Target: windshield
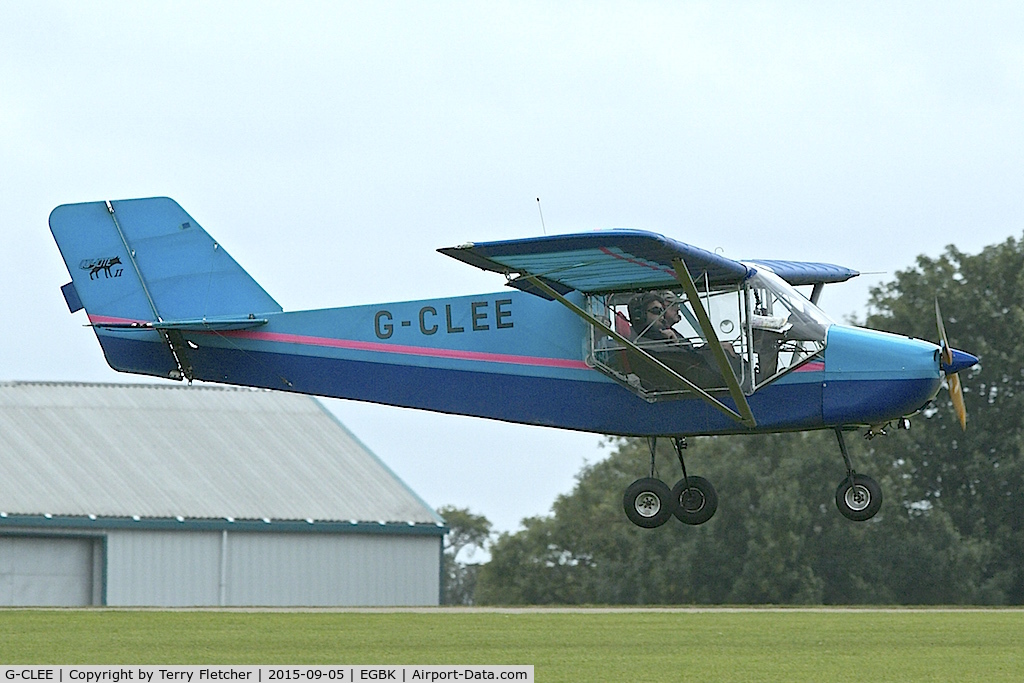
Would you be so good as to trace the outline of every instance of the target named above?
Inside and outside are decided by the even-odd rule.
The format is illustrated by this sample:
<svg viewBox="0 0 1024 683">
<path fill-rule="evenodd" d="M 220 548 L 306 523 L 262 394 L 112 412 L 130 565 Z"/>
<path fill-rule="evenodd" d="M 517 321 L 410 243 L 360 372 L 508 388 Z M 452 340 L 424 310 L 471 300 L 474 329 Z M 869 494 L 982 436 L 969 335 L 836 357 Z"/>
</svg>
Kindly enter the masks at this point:
<svg viewBox="0 0 1024 683">
<path fill-rule="evenodd" d="M 749 288 L 754 292 L 755 300 L 755 305 L 765 306 L 768 315 L 782 315 L 782 311 L 776 311 L 773 304 L 778 303 L 787 311 L 786 316 L 793 316 L 793 325 L 802 324 L 826 328 L 834 322 L 830 317 L 806 298 L 790 284 L 762 266 L 758 266 L 754 275 L 749 278 L 747 282 Z M 761 300 L 757 300 L 759 293 L 770 292 L 771 296 Z"/>
<path fill-rule="evenodd" d="M 757 386 L 762 385 L 824 349 L 827 329 L 833 322 L 829 317 L 784 280 L 759 265 L 755 274 L 748 279 L 746 287 L 751 299 L 748 303 L 751 307 L 748 323 L 757 365 Z"/>
</svg>

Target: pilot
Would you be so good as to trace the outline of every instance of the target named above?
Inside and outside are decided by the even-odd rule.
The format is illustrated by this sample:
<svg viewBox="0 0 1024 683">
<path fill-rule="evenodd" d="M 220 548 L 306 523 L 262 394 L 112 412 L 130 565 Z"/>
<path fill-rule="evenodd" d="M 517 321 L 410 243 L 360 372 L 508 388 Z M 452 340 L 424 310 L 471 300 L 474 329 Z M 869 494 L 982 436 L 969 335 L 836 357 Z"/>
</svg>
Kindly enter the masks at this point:
<svg viewBox="0 0 1024 683">
<path fill-rule="evenodd" d="M 634 339 L 650 342 L 668 342 L 690 346 L 689 341 L 673 327 L 682 320 L 679 301 L 675 294 L 669 290 L 660 292 L 650 292 L 634 296 L 628 304 L 631 325 L 634 333 Z"/>
<path fill-rule="evenodd" d="M 691 381 L 703 387 L 722 386 L 721 375 L 710 366 L 703 354 L 695 350 L 685 338 L 669 326 L 666 314 L 667 307 L 664 292 L 648 292 L 634 296 L 629 302 L 628 309 L 633 332 L 633 340 L 663 363 Z M 640 377 L 645 387 L 651 390 L 664 390 L 677 388 L 659 376 Z M 678 307 L 675 312 L 679 316 Z"/>
<path fill-rule="evenodd" d="M 660 292 L 647 292 L 633 296 L 628 303 L 628 312 L 633 334 L 633 342 L 663 342 L 668 340 L 665 334 L 665 316 L 666 306 Z"/>
</svg>

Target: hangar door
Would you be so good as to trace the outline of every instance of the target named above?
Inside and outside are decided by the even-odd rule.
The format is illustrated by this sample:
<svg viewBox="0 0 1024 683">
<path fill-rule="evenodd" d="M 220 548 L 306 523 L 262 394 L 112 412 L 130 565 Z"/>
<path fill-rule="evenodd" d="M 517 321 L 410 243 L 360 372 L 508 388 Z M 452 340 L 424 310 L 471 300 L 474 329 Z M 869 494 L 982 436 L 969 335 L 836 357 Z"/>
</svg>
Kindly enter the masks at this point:
<svg viewBox="0 0 1024 683">
<path fill-rule="evenodd" d="M 103 546 L 102 539 L 90 537 L 0 535 L 0 606 L 77 606 L 98 605 L 102 603 L 103 564 L 102 560 Z"/>
</svg>

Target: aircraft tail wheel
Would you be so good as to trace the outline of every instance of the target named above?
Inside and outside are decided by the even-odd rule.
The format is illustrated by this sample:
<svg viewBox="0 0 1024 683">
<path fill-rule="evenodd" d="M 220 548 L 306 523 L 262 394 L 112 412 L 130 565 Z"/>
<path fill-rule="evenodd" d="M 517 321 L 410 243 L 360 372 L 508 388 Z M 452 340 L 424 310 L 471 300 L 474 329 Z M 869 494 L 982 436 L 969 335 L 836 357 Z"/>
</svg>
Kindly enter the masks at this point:
<svg viewBox="0 0 1024 683">
<path fill-rule="evenodd" d="M 674 513 L 677 519 L 686 524 L 693 525 L 699 525 L 709 520 L 716 513 L 718 502 L 717 493 L 711 483 L 707 479 L 697 476 L 690 476 L 678 481 L 672 489 L 673 500 L 678 501 L 678 507 Z"/>
<path fill-rule="evenodd" d="M 633 524 L 645 528 L 655 528 L 664 524 L 672 515 L 676 507 L 672 492 L 665 483 L 658 479 L 649 477 L 638 479 L 627 488 L 623 500 L 623 506 L 627 517 Z"/>
<path fill-rule="evenodd" d="M 864 521 L 870 519 L 879 511 L 882 503 L 882 490 L 878 483 L 870 477 L 860 474 L 855 474 L 850 478 L 845 478 L 836 491 L 836 504 L 841 514 L 853 521 Z"/>
</svg>

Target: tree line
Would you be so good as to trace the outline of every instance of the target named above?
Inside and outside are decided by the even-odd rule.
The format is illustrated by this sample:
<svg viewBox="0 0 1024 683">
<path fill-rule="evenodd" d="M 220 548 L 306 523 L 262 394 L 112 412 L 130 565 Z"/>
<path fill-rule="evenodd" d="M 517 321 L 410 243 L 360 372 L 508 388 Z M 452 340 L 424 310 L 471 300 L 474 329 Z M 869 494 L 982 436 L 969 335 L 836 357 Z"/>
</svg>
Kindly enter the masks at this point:
<svg viewBox="0 0 1024 683">
<path fill-rule="evenodd" d="M 968 432 L 961 432 L 946 392 L 914 419 L 912 429 L 869 440 L 846 438 L 857 469 L 880 481 L 885 498 L 880 513 L 869 522 L 851 523 L 836 511 L 833 494 L 845 470 L 832 431 L 692 439 L 686 455 L 688 472 L 711 479 L 722 500 L 715 518 L 695 528 L 673 522 L 654 531 L 637 528 L 622 515 L 622 491 L 650 467 L 646 439 L 612 439 L 610 457 L 582 468 L 572 491 L 557 498 L 549 515 L 524 519 L 520 530 L 491 537 L 485 518 L 475 519 L 473 542 L 490 550 L 488 563 L 468 565 L 452 555 L 446 572 L 460 589 L 446 593 L 445 601 L 463 604 L 864 604 L 1024 604 L 1024 242 L 1012 238 L 969 255 L 950 245 L 937 259 L 923 256 L 888 282 L 872 289 L 863 326 L 936 341 L 935 300 L 940 302 L 950 343 L 981 357 L 979 365 L 961 374 L 969 417 Z M 668 443 L 660 445 L 655 463 L 665 480 L 678 478 L 678 463 Z"/>
</svg>

